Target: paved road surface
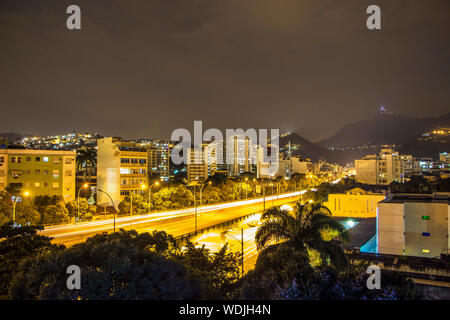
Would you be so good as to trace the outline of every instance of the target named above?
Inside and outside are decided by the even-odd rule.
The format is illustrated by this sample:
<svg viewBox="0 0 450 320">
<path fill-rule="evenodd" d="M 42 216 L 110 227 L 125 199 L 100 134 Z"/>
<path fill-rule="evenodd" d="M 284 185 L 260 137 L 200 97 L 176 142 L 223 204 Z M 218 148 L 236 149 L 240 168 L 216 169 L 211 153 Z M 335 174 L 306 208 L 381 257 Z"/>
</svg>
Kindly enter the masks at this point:
<svg viewBox="0 0 450 320">
<path fill-rule="evenodd" d="M 155 213 L 130 217 L 129 216 L 116 218 L 116 231 L 122 228 L 126 230 L 136 229 L 139 232 L 145 232 L 153 230 L 163 230 L 172 235 L 176 236 L 195 231 L 195 217 L 193 208 Z M 253 213 L 261 212 L 263 207 L 263 198 L 254 199 L 221 204 L 204 206 L 197 208 L 198 212 L 198 229 L 207 227 Z M 69 246 L 83 241 L 90 236 L 103 232 L 113 232 L 113 219 L 106 220 L 64 225 L 53 226 L 45 228 L 40 234 L 55 238 L 52 242 L 64 244 Z M 277 196 L 271 197 L 266 197 L 266 209 L 272 205 L 280 205 L 297 199 L 301 192 L 294 192 Z"/>
</svg>

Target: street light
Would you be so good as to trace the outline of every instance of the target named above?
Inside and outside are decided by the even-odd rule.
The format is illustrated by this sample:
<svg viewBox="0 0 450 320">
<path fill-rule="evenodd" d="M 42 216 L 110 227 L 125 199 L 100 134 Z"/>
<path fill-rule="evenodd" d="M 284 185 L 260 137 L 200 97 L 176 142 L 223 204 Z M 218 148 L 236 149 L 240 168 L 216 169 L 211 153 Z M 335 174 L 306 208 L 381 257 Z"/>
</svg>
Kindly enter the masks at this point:
<svg viewBox="0 0 450 320">
<path fill-rule="evenodd" d="M 149 189 L 148 198 L 148 202 L 150 207 L 149 212 L 151 212 L 151 190 L 153 186 L 158 186 L 159 184 L 159 183 L 157 180 L 155 183 L 150 185 L 148 188 Z M 147 187 L 144 183 L 141 187 L 143 188 L 141 189 L 146 189 Z"/>
<path fill-rule="evenodd" d="M 113 213 L 114 225 L 113 229 L 115 233 L 115 219 L 116 211 L 113 199 L 111 197 L 108 193 L 99 188 L 98 187 L 98 191 L 99 191 L 106 194 L 110 200 L 112 204 L 113 208 Z"/>
<path fill-rule="evenodd" d="M 245 181 L 246 182 L 245 185 L 246 197 L 246 201 L 248 198 L 248 192 L 247 183 L 248 179 L 246 176 Z"/>
<path fill-rule="evenodd" d="M 80 192 L 82 188 L 86 189 L 88 188 L 88 184 L 86 183 L 80 188 L 79 188 L 77 196 L 77 219 L 75 220 L 75 224 L 78 219 L 79 221 L 79 216 L 80 200 Z"/>
<path fill-rule="evenodd" d="M 207 182 L 209 183 L 202 184 L 201 188 L 200 189 L 200 208 L 202 205 L 202 192 L 205 185 L 211 185 L 211 181 Z"/>
<path fill-rule="evenodd" d="M 13 202 L 13 222 L 15 225 L 15 214 L 16 204 L 19 198 L 20 200 L 20 197 L 18 196 L 12 196 L 9 192 L 5 190 L 7 193 L 11 195 L 11 199 Z M 26 197 L 29 196 L 29 192 L 27 191 L 26 191 L 22 194 Z"/>
<path fill-rule="evenodd" d="M 243 232 L 243 228 L 241 228 L 241 239 L 238 239 L 232 235 L 227 233 L 228 236 L 233 238 L 241 243 L 241 261 L 242 277 L 244 274 L 244 241 Z"/>
</svg>

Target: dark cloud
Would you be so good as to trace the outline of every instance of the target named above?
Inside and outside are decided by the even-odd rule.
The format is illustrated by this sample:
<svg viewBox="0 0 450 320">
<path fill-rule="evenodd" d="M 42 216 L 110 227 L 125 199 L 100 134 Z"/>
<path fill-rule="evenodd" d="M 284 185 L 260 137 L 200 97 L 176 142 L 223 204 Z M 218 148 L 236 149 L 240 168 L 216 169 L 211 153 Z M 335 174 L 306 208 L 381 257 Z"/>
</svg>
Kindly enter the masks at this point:
<svg viewBox="0 0 450 320">
<path fill-rule="evenodd" d="M 449 44 L 448 39 L 450 2 L 446 0 L 423 1 L 419 0 L 376 1 L 382 10 L 382 31 L 368 31 L 365 26 L 365 8 L 375 2 L 356 0 L 288 0 L 278 1 L 248 0 L 244 1 L 168 0 L 80 0 L 76 1 L 0 0 L 0 103 L 2 107 L 1 131 L 17 131 L 25 133 L 50 134 L 76 129 L 86 129 L 112 135 L 168 137 L 173 129 L 180 127 L 191 128 L 193 120 L 204 120 L 204 127 L 235 128 L 293 128 L 313 140 L 327 137 L 345 123 L 368 117 L 381 103 L 396 112 L 420 117 L 448 113 L 449 89 Z M 75 3 L 82 8 L 82 31 L 68 31 L 65 26 L 66 6 Z"/>
</svg>

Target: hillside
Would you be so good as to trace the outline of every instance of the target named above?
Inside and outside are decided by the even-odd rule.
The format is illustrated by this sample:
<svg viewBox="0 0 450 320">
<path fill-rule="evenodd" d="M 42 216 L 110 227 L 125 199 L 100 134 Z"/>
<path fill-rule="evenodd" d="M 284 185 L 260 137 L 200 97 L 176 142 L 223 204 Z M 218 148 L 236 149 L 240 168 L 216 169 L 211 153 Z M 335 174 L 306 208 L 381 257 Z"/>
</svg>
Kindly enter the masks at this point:
<svg viewBox="0 0 450 320">
<path fill-rule="evenodd" d="M 416 118 L 393 114 L 377 114 L 369 119 L 352 123 L 345 125 L 335 134 L 329 138 L 319 141 L 318 145 L 325 148 L 329 146 L 358 146 L 370 144 L 375 145 L 389 144 L 390 145 L 403 145 L 415 137 L 420 135 L 428 130 L 438 126 L 450 126 L 450 113 L 440 117 L 432 118 Z"/>
<path fill-rule="evenodd" d="M 314 161 L 316 161 L 321 157 L 327 158 L 328 152 L 326 149 L 319 146 L 302 137 L 296 133 L 292 133 L 280 138 L 280 150 L 287 150 L 289 142 L 291 143 L 291 149 L 293 155 L 302 157 L 303 158 L 309 158 Z"/>
<path fill-rule="evenodd" d="M 0 133 L 0 138 L 4 138 L 8 140 L 10 143 L 15 142 L 15 141 L 23 138 L 24 136 L 24 135 L 16 133 Z"/>
</svg>

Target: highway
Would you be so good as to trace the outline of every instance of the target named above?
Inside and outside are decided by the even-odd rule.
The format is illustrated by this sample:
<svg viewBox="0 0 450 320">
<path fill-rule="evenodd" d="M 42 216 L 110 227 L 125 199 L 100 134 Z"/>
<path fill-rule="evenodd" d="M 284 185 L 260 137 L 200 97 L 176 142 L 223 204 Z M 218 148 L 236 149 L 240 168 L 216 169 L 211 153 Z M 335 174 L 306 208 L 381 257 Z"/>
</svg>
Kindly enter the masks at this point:
<svg viewBox="0 0 450 320">
<path fill-rule="evenodd" d="M 120 229 L 130 230 L 134 229 L 139 232 L 148 232 L 154 230 L 162 230 L 174 236 L 178 236 L 184 234 L 195 231 L 195 208 L 184 209 L 153 213 L 149 214 L 120 217 L 116 217 L 116 232 Z M 252 199 L 211 205 L 207 205 L 197 208 L 197 217 L 198 229 L 200 229 L 211 226 L 243 216 L 254 213 L 260 213 L 263 208 L 263 198 Z M 105 232 L 113 232 L 114 224 L 113 218 L 105 220 L 53 226 L 47 227 L 39 233 L 53 238 L 53 243 L 62 244 L 69 246 L 84 241 L 89 237 L 98 233 Z M 306 190 L 272 196 L 266 196 L 266 209 L 273 205 L 280 205 L 294 201 Z"/>
</svg>

